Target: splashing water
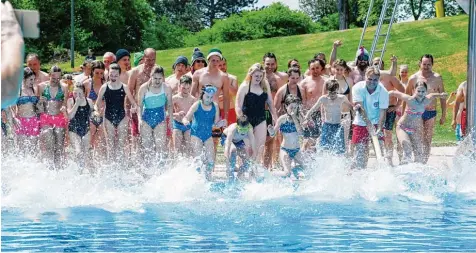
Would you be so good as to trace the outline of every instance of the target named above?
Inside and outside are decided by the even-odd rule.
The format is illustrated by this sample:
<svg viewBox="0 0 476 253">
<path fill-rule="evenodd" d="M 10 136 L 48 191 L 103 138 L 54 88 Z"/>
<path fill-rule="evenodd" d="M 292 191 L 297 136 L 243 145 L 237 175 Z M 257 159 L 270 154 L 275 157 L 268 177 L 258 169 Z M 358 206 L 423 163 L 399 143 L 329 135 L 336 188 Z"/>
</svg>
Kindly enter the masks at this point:
<svg viewBox="0 0 476 253">
<path fill-rule="evenodd" d="M 466 156 L 458 156 L 440 167 L 416 164 L 392 167 L 372 167 L 366 170 L 349 172 L 349 161 L 340 157 L 316 156 L 308 163 L 313 170 L 306 173 L 308 180 L 298 183 L 268 176 L 262 183 L 249 182 L 214 190 L 215 184 L 208 182 L 193 169 L 195 165 L 184 158 L 166 166 L 160 165 L 147 168 L 150 175 L 147 179 L 134 171 L 120 170 L 111 166 L 102 166 L 96 175 L 80 174 L 76 164 L 71 164 L 63 171 L 50 171 L 43 165 L 30 159 L 6 155 L 2 161 L 2 249 L 53 251 L 62 250 L 97 251 L 182 251 L 186 250 L 203 251 L 305 251 L 328 250 L 380 251 L 391 250 L 404 251 L 440 250 L 465 251 L 476 248 L 474 240 L 476 236 L 476 183 L 475 161 Z"/>
</svg>

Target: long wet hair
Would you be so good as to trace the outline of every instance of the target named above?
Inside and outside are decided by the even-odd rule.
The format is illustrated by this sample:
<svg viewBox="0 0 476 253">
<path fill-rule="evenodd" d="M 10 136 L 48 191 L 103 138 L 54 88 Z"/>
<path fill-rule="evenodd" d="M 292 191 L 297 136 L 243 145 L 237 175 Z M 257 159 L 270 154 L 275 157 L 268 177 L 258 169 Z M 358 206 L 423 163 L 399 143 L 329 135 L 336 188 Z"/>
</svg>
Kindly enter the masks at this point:
<svg viewBox="0 0 476 253">
<path fill-rule="evenodd" d="M 262 87 L 263 92 L 267 92 L 267 89 L 268 85 L 266 77 L 264 76 L 265 72 L 263 65 L 259 63 L 254 63 L 249 69 L 247 74 L 245 78 L 245 82 L 246 82 L 250 85 L 251 85 L 252 75 L 255 71 L 261 71 L 263 74 L 263 78 L 260 83 L 261 89 Z"/>
</svg>

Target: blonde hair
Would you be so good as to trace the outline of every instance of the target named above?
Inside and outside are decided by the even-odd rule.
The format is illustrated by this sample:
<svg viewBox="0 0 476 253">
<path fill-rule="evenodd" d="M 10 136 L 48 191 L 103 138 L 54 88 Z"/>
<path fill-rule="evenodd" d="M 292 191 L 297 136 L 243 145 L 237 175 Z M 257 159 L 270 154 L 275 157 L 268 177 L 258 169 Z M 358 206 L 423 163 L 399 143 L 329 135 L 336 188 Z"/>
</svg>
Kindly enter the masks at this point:
<svg viewBox="0 0 476 253">
<path fill-rule="evenodd" d="M 372 75 L 380 76 L 380 71 L 378 67 L 376 66 L 369 66 L 366 71 L 365 75 L 366 77 L 370 77 Z"/>
<path fill-rule="evenodd" d="M 249 69 L 247 74 L 245 78 L 245 82 L 246 82 L 250 85 L 251 85 L 252 75 L 255 71 L 260 71 L 264 74 L 265 72 L 264 67 L 259 63 L 254 63 Z M 267 92 L 268 82 L 267 84 L 267 80 L 264 76 L 260 83 L 260 85 L 264 92 Z"/>
</svg>

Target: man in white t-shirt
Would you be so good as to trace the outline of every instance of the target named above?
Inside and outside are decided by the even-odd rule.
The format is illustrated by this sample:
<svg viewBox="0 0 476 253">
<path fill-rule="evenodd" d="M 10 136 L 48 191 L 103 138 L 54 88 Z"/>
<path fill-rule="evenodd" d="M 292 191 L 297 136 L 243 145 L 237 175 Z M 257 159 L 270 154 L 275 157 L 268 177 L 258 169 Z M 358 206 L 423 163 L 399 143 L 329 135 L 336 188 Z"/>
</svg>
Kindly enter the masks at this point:
<svg viewBox="0 0 476 253">
<path fill-rule="evenodd" d="M 353 86 L 352 91 L 354 104 L 358 109 L 353 124 L 353 130 L 352 143 L 355 147 L 354 157 L 351 168 L 357 168 L 361 169 L 366 168 L 369 154 L 369 144 L 370 136 L 369 131 L 375 130 L 375 134 L 379 137 L 379 142 L 383 142 L 383 131 L 382 131 L 386 116 L 386 111 L 389 105 L 389 93 L 379 81 L 380 77 L 380 72 L 377 67 L 371 66 L 366 71 L 365 76 L 366 80 L 359 82 Z"/>
</svg>

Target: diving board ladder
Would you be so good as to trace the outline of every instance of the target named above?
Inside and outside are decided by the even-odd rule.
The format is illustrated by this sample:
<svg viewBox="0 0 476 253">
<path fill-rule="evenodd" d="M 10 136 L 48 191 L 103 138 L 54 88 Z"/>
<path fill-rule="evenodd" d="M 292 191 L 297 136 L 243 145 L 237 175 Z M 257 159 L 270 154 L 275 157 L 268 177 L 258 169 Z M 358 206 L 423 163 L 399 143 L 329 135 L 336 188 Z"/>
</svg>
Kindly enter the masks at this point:
<svg viewBox="0 0 476 253">
<path fill-rule="evenodd" d="M 369 52 L 370 62 L 374 56 L 380 54 L 380 58 L 383 59 L 385 53 L 386 47 L 390 34 L 391 28 L 396 16 L 399 0 L 384 0 L 381 11 L 377 26 L 375 32 L 373 41 L 372 46 Z M 363 43 L 364 38 L 369 22 L 369 18 L 372 12 L 372 9 L 374 5 L 375 0 L 370 0 L 369 7 L 365 21 L 364 27 L 361 36 L 358 48 L 359 50 Z M 378 44 L 380 37 L 385 37 L 382 47 L 377 49 Z M 382 25 L 387 21 L 389 21 L 387 30 L 382 33 Z M 388 8 L 392 8 L 393 3 L 393 9 L 390 16 L 387 15 Z"/>
</svg>

